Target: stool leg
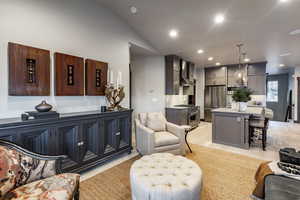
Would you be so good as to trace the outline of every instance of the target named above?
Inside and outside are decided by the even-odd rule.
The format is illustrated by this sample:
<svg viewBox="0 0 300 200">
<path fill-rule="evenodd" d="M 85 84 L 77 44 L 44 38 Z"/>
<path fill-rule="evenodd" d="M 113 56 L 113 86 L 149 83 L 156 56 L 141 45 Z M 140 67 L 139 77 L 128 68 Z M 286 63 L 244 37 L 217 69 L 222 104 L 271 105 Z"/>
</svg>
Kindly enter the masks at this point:
<svg viewBox="0 0 300 200">
<path fill-rule="evenodd" d="M 265 151 L 266 145 L 266 129 L 262 129 L 262 135 L 263 133 L 262 137 L 262 141 L 263 151 Z"/>
</svg>

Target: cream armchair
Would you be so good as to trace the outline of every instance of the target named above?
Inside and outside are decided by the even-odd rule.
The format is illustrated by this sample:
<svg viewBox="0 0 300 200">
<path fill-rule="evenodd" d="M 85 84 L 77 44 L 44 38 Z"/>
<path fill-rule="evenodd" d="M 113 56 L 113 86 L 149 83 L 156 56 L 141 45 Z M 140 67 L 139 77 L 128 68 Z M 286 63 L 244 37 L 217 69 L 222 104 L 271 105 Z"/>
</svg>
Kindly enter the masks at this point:
<svg viewBox="0 0 300 200">
<path fill-rule="evenodd" d="M 167 122 L 163 114 L 161 113 L 140 113 L 135 121 L 136 127 L 136 143 L 138 152 L 143 155 L 147 155 L 155 153 L 163 152 L 167 152 L 179 155 L 185 155 L 185 145 L 184 138 L 185 130 L 183 127 Z"/>
</svg>

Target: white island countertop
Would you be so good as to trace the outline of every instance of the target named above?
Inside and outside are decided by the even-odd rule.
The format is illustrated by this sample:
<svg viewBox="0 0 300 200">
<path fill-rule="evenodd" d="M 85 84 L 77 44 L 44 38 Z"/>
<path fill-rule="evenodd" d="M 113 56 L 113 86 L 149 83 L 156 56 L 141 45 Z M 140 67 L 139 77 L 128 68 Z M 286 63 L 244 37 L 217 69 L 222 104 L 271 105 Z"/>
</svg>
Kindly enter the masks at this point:
<svg viewBox="0 0 300 200">
<path fill-rule="evenodd" d="M 273 111 L 267 108 L 259 107 L 248 107 L 244 112 L 231 109 L 232 108 L 221 108 L 213 109 L 212 112 L 227 113 L 231 113 L 247 115 L 253 115 L 258 116 L 258 117 L 263 115 L 264 109 L 265 111 L 265 117 L 271 119 L 273 118 Z"/>
</svg>

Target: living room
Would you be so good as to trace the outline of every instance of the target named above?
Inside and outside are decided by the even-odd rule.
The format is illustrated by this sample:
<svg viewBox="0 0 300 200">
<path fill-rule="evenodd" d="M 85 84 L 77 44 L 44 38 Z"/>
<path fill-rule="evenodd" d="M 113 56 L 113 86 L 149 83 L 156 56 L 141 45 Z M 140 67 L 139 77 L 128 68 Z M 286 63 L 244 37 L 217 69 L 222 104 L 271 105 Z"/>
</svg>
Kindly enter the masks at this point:
<svg viewBox="0 0 300 200">
<path fill-rule="evenodd" d="M 1 0 L 0 5 L 0 163 L 0 199 L 137 199 L 176 199 L 180 200 L 199 199 L 205 200 L 242 199 L 290 200 L 299 199 L 300 174 L 300 126 L 299 122 L 300 110 L 300 61 L 299 12 L 300 2 L 296 0 L 249 1 L 227 0 L 176 1 L 94 0 L 85 1 L 75 0 L 25 0 Z"/>
</svg>

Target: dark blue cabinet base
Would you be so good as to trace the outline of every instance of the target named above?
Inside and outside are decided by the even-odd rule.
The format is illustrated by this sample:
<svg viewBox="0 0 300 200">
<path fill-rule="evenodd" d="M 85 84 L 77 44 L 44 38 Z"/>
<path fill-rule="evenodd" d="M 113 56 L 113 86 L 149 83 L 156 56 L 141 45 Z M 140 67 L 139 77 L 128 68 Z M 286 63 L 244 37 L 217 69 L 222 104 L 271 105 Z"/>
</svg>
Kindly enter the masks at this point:
<svg viewBox="0 0 300 200">
<path fill-rule="evenodd" d="M 63 172 L 82 172 L 105 162 L 126 152 L 131 153 L 132 147 L 131 138 L 132 140 L 131 121 L 132 109 L 118 112 L 108 112 L 102 113 L 97 111 L 93 112 L 86 112 L 61 115 L 59 119 L 20 121 L 20 119 L 6 119 L 0 120 L 0 138 L 6 140 L 13 142 L 33 152 L 46 155 L 68 155 L 67 159 L 63 160 L 62 165 Z"/>
</svg>

